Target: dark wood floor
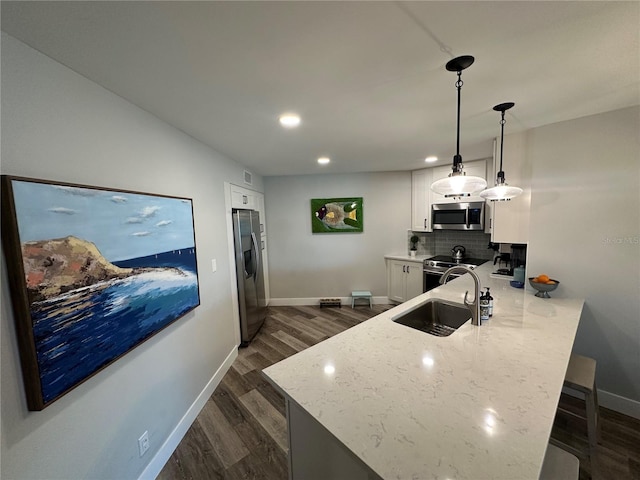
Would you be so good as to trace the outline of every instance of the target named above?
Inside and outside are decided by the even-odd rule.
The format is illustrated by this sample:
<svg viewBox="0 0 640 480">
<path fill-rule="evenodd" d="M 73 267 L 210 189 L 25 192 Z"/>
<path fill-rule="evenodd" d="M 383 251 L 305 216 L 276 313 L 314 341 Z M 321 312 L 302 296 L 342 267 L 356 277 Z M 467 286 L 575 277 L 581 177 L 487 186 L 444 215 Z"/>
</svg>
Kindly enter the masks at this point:
<svg viewBox="0 0 640 480">
<path fill-rule="evenodd" d="M 375 305 L 371 310 L 366 306 L 356 308 L 270 307 L 266 322 L 250 346 L 239 350 L 239 355 L 159 475 L 158 480 L 258 479 L 271 480 L 284 480 L 288 478 L 286 455 L 287 442 L 284 400 L 259 373 L 262 369 L 368 319 L 388 309 L 389 305 Z M 640 421 L 601 407 L 602 442 L 592 466 L 587 458 L 581 459 L 580 480 L 593 478 L 599 480 L 640 480 Z M 554 428 L 554 435 L 579 448 L 586 447 L 586 427 L 569 417 L 557 417 Z M 565 409 L 580 411 L 580 401 L 563 395 L 560 402 Z"/>
</svg>

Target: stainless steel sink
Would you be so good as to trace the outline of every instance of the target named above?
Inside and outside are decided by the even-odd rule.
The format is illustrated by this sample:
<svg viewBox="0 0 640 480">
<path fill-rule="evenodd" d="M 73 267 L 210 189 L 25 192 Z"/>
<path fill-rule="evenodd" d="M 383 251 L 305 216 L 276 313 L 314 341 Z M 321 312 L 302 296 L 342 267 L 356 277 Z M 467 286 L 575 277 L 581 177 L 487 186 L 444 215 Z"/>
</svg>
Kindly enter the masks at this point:
<svg viewBox="0 0 640 480">
<path fill-rule="evenodd" d="M 439 299 L 430 299 L 427 303 L 393 320 L 395 322 L 433 335 L 442 337 L 449 336 L 462 325 L 472 318 L 471 312 L 464 304 L 460 304 Z"/>
</svg>

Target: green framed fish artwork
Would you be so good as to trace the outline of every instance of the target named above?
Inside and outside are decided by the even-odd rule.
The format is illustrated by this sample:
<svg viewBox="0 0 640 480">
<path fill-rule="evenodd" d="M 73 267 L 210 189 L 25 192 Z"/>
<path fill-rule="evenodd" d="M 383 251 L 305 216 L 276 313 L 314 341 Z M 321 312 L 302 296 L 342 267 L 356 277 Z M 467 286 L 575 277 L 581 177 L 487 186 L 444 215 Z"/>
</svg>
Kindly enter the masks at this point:
<svg viewBox="0 0 640 480">
<path fill-rule="evenodd" d="M 337 198 L 311 199 L 311 215 L 312 233 L 359 233 L 363 232 L 363 197 L 349 197 L 347 198 Z"/>
</svg>

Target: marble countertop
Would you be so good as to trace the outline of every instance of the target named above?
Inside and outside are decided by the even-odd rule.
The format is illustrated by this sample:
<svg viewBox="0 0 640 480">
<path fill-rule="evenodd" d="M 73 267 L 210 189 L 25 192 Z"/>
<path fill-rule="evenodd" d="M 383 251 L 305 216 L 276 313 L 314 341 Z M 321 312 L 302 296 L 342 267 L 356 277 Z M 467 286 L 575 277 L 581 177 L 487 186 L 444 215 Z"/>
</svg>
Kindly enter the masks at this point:
<svg viewBox="0 0 640 480">
<path fill-rule="evenodd" d="M 536 298 L 533 291 L 511 288 L 506 281 L 489 278 L 494 266 L 487 263 L 475 269 L 484 288 L 489 286 L 494 300 L 494 316 L 478 328 L 468 321 L 449 337 L 436 337 L 393 322 L 394 318 L 418 307 L 430 298 L 440 298 L 461 303 L 466 289 L 473 293 L 473 280 L 466 275 L 408 301 L 342 333 L 263 370 L 263 374 L 289 399 L 303 408 L 370 468 L 384 479 L 538 479 L 584 301 L 580 299 Z"/>
</svg>

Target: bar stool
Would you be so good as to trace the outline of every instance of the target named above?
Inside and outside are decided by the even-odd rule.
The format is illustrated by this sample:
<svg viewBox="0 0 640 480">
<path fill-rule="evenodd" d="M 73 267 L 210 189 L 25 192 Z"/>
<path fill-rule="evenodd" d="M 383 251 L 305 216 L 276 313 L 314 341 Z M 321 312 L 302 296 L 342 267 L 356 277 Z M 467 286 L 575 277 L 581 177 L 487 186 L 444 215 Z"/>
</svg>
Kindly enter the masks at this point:
<svg viewBox="0 0 640 480">
<path fill-rule="evenodd" d="M 595 379 L 596 361 L 591 358 L 572 353 L 564 380 L 564 387 L 570 389 L 580 392 L 584 394 L 588 439 L 589 443 L 588 456 L 592 459 L 600 439 L 600 425 L 599 408 L 597 396 L 597 391 Z M 553 438 L 550 438 L 551 443 L 573 453 L 584 453 Z M 574 417 L 585 418 L 561 408 L 557 409 Z"/>
<path fill-rule="evenodd" d="M 545 455 L 540 475 L 538 480 L 579 480 L 579 459 L 573 455 L 551 444 L 549 444 Z"/>
</svg>

